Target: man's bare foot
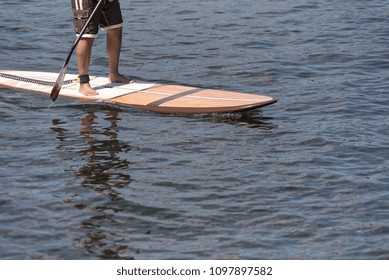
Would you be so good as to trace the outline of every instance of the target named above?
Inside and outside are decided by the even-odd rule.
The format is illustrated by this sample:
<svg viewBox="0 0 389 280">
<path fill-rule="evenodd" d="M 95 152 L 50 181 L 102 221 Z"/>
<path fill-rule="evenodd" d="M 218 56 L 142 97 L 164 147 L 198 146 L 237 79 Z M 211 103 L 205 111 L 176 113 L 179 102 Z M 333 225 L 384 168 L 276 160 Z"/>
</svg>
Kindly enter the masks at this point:
<svg viewBox="0 0 389 280">
<path fill-rule="evenodd" d="M 134 79 L 128 78 L 118 73 L 119 74 L 110 74 L 109 79 L 110 82 L 115 83 L 122 83 L 131 84 L 137 82 Z"/>
<path fill-rule="evenodd" d="M 84 84 L 80 84 L 79 92 L 86 96 L 93 96 L 98 95 L 98 92 L 92 88 L 90 84 L 88 83 L 82 83 Z"/>
</svg>

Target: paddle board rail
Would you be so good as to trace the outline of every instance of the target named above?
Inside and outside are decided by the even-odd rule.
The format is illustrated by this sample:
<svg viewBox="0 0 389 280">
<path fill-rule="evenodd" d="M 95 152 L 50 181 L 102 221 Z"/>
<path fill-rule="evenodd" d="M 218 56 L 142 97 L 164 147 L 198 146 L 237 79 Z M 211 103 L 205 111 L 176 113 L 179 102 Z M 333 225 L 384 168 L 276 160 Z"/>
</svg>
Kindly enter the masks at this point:
<svg viewBox="0 0 389 280">
<path fill-rule="evenodd" d="M 79 86 L 76 80 L 78 75 L 72 74 L 66 74 L 60 96 L 88 100 L 102 100 L 111 102 L 163 113 L 176 114 L 222 113 L 242 111 L 250 110 L 275 103 L 277 100 L 272 97 L 254 94 L 243 93 L 178 85 L 158 84 L 143 82 L 137 82 L 132 84 L 110 83 L 107 77 L 103 77 L 91 76 L 90 85 L 98 91 L 99 95 L 93 96 L 86 96 L 78 92 Z M 32 92 L 37 92 L 49 95 L 59 73 L 24 71 L 0 70 L 0 86 L 20 90 Z"/>
</svg>

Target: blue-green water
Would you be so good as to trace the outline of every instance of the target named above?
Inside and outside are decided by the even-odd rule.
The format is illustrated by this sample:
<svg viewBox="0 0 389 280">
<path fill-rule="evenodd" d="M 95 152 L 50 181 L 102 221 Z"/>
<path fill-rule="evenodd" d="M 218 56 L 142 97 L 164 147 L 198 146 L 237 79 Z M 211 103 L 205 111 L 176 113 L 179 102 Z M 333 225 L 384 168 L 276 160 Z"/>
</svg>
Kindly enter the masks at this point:
<svg viewBox="0 0 389 280">
<path fill-rule="evenodd" d="M 146 80 L 264 94 L 277 98 L 279 103 L 245 114 L 186 116 L 163 115 L 111 104 L 87 104 L 60 98 L 52 107 L 48 96 L 0 88 L 0 259 L 342 259 L 389 259 L 389 130 L 388 126 L 389 84 L 389 7 L 386 1 L 339 0 L 335 1 L 312 0 L 280 1 L 261 0 L 145 1 L 129 1 L 121 0 L 125 22 L 121 72 Z M 4 0 L 0 2 L 0 69 L 59 72 L 74 38 L 71 19 L 70 1 Z M 101 32 L 94 48 L 91 75 L 106 75 L 105 33 Z M 76 60 L 73 56 L 68 72 L 76 73 Z"/>
</svg>

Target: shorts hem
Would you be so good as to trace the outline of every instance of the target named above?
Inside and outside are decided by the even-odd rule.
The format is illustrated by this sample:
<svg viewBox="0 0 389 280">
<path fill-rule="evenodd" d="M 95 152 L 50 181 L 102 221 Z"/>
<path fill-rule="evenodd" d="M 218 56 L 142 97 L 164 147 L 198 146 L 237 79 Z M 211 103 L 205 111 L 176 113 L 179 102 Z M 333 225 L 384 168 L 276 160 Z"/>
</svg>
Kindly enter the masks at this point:
<svg viewBox="0 0 389 280">
<path fill-rule="evenodd" d="M 106 31 L 113 29 L 115 29 L 123 27 L 123 23 L 121 23 L 119 24 L 113 25 L 105 27 L 102 27 L 100 28 Z"/>
<path fill-rule="evenodd" d="M 98 37 L 98 35 L 96 34 L 84 34 L 83 33 L 82 38 L 93 38 L 93 39 Z M 75 35 L 78 37 L 79 37 L 79 34 Z"/>
</svg>

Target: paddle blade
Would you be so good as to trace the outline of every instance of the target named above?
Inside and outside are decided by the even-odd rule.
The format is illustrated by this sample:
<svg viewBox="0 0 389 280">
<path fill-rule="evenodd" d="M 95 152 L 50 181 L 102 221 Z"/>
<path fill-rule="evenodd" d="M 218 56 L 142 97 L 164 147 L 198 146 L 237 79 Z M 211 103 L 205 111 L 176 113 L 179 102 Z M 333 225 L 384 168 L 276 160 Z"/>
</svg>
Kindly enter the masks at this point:
<svg viewBox="0 0 389 280">
<path fill-rule="evenodd" d="M 50 97 L 53 102 L 56 101 L 57 98 L 61 89 L 61 85 L 60 84 L 56 82 L 51 92 Z"/>
<path fill-rule="evenodd" d="M 61 71 L 55 83 L 51 92 L 50 97 L 53 102 L 57 99 L 62 87 L 64 79 L 66 72 L 66 68 L 68 67 L 64 67 Z"/>
</svg>

